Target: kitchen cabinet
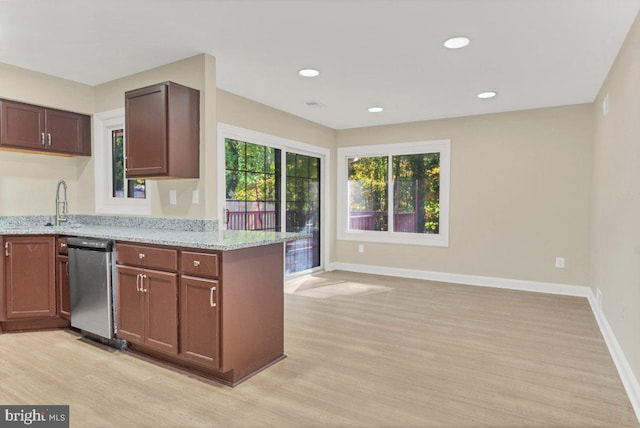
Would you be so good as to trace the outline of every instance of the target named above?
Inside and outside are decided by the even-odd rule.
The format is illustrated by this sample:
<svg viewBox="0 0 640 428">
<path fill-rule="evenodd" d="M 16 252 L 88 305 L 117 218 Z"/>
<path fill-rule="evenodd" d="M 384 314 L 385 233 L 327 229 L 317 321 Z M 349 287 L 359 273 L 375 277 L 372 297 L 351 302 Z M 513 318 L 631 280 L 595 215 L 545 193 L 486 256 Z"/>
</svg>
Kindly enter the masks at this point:
<svg viewBox="0 0 640 428">
<path fill-rule="evenodd" d="M 128 178 L 199 178 L 199 154 L 200 138 L 199 121 L 200 117 L 199 106 L 199 91 L 173 82 L 165 82 L 126 92 L 125 97 L 125 143 L 126 151 L 125 174 Z"/>
<path fill-rule="evenodd" d="M 56 317 L 56 307 L 55 245 L 55 238 L 47 236 L 5 236 L 4 241 L 4 279 L 6 306 L 6 320 L 33 318 Z"/>
<path fill-rule="evenodd" d="M 180 354 L 183 359 L 196 363 L 216 368 L 219 366 L 219 344 L 220 338 L 219 325 L 218 296 L 221 290 L 219 281 L 211 278 L 216 278 L 219 272 L 218 255 L 187 251 L 182 251 L 181 256 L 182 275 L 180 279 L 180 323 L 181 329 Z"/>
<path fill-rule="evenodd" d="M 75 113 L 6 100 L 0 100 L 0 149 L 41 152 L 51 154 L 91 156 L 91 141 L 90 137 L 91 125 L 89 116 Z"/>
<path fill-rule="evenodd" d="M 172 261 L 178 257 L 175 250 L 123 244 L 116 244 L 116 301 L 117 337 L 131 342 L 140 344 L 164 353 L 178 354 L 178 294 L 177 265 Z M 149 267 L 163 268 L 169 271 L 154 270 Z"/>
<path fill-rule="evenodd" d="M 69 282 L 69 265 L 66 238 L 64 237 L 59 237 L 56 241 L 58 255 L 57 256 L 57 266 L 56 270 L 57 276 L 57 299 L 59 314 L 60 317 L 67 320 L 71 320 L 71 312 Z"/>
</svg>

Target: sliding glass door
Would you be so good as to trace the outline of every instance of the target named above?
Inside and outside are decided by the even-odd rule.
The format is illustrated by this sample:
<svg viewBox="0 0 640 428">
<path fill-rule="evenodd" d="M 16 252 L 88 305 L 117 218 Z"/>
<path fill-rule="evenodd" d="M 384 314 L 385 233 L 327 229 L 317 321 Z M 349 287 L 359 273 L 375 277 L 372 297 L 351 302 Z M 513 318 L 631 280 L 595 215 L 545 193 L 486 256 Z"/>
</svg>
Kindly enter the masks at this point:
<svg viewBox="0 0 640 428">
<path fill-rule="evenodd" d="M 227 229 L 238 230 L 266 230 L 308 233 L 311 237 L 286 243 L 285 264 L 286 275 L 310 270 L 321 266 L 320 247 L 321 238 L 320 183 L 320 158 L 279 148 L 226 138 L 225 143 L 225 212 L 224 221 Z"/>
</svg>

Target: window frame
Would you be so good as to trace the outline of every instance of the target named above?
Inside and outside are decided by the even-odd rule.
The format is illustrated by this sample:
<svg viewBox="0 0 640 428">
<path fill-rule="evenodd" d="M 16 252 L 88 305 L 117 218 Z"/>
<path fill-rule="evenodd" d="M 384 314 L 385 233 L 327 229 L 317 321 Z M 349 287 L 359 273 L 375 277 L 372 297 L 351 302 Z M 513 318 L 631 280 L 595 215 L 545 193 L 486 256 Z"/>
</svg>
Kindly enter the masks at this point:
<svg viewBox="0 0 640 428">
<path fill-rule="evenodd" d="M 112 151 L 112 131 L 118 129 L 124 129 L 125 146 L 126 144 L 125 109 L 121 108 L 94 114 L 94 150 L 95 192 L 95 214 L 113 214 L 151 216 L 151 196 L 149 180 L 145 180 L 146 188 L 146 198 L 134 198 L 130 197 L 120 198 L 113 196 L 112 181 L 113 162 Z"/>
<path fill-rule="evenodd" d="M 434 140 L 389 144 L 343 147 L 337 148 L 337 239 L 341 240 L 388 243 L 444 247 L 449 247 L 449 222 L 450 162 L 450 139 Z M 356 157 L 377 157 L 436 153 L 440 153 L 440 184 L 439 195 L 440 207 L 439 234 L 360 230 L 352 230 L 348 228 L 349 223 L 348 218 L 349 197 L 348 184 L 348 159 Z M 394 212 L 393 199 L 394 192 L 393 165 L 390 158 L 387 181 L 388 189 L 388 217 L 393 218 Z"/>
</svg>

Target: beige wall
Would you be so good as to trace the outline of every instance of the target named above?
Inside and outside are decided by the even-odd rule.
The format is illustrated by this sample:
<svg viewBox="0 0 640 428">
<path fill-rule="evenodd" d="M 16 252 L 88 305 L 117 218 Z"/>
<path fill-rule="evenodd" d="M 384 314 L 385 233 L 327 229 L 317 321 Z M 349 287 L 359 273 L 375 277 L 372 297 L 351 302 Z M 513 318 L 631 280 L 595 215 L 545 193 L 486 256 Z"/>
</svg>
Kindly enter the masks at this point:
<svg viewBox="0 0 640 428">
<path fill-rule="evenodd" d="M 287 113 L 234 94 L 218 89 L 217 93 L 218 111 L 218 121 L 222 123 L 304 143 L 327 148 L 333 148 L 335 144 L 336 131 L 332 129 Z"/>
<path fill-rule="evenodd" d="M 591 227 L 592 244 L 591 261 L 592 270 L 591 274 L 593 290 L 600 288 L 603 293 L 603 310 L 637 378 L 640 377 L 640 279 L 640 77 L 640 15 L 633 26 L 593 105 L 595 121 L 593 184 L 593 213 Z M 602 112 L 602 103 L 607 93 L 609 98 L 609 114 L 605 117 Z"/>
<path fill-rule="evenodd" d="M 357 253 L 358 241 L 334 241 L 332 261 L 390 267 L 579 285 L 588 284 L 590 190 L 593 110 L 591 104 L 495 114 L 338 131 L 337 147 L 447 139 L 451 140 L 450 243 L 448 248 L 369 243 L 365 243 L 365 253 Z M 555 256 L 566 257 L 566 269 L 555 269 Z"/>
<path fill-rule="evenodd" d="M 80 212 L 79 181 L 80 172 L 90 160 L 85 157 L 63 157 L 48 155 L 38 155 L 0 151 L 0 215 L 51 215 L 55 213 L 55 194 L 57 182 L 62 178 L 67 182 L 69 206 L 72 212 Z M 87 114 L 93 113 L 94 92 L 93 87 L 16 67 L 0 63 L 0 98 L 30 103 Z"/>
</svg>

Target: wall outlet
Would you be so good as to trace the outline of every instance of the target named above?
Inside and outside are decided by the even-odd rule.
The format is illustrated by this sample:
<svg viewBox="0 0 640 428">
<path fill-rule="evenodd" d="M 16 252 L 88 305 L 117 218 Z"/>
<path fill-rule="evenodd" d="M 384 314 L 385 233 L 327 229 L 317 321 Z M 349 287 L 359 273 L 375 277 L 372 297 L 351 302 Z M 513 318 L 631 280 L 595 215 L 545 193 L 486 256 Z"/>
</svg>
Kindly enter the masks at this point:
<svg viewBox="0 0 640 428">
<path fill-rule="evenodd" d="M 169 190 L 169 203 L 172 205 L 176 205 L 177 203 L 177 194 L 176 190 Z"/>
<path fill-rule="evenodd" d="M 599 310 L 602 311 L 603 305 L 603 295 L 601 289 L 597 288 L 596 291 L 596 303 Z"/>
<path fill-rule="evenodd" d="M 192 197 L 192 203 L 195 204 L 199 204 L 199 191 L 197 190 L 193 190 Z"/>
<path fill-rule="evenodd" d="M 561 257 L 556 257 L 555 262 L 555 267 L 558 268 L 564 268 L 565 266 L 565 258 Z"/>
<path fill-rule="evenodd" d="M 364 245 L 365 244 L 359 244 L 358 247 L 358 252 L 360 253 L 364 253 L 365 250 Z"/>
</svg>

